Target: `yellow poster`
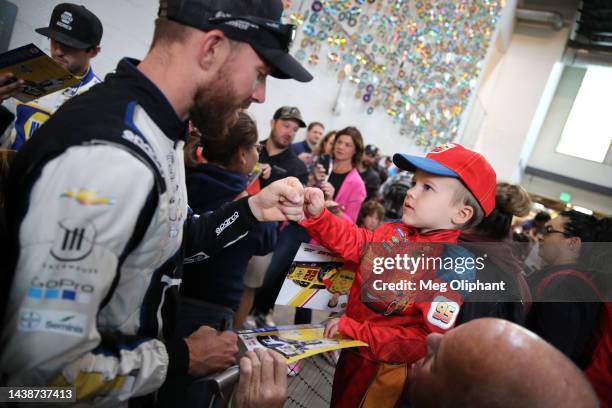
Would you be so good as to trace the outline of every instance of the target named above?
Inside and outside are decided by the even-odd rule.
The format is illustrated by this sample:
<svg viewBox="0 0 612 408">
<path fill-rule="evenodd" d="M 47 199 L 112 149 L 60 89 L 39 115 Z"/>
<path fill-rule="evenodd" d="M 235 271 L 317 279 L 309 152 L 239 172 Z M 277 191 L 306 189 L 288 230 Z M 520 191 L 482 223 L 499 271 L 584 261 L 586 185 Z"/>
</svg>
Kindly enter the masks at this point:
<svg viewBox="0 0 612 408">
<path fill-rule="evenodd" d="M 9 51 L 0 55 L 0 74 L 10 72 L 17 78 L 24 80 L 24 84 L 21 92 L 14 97 L 22 102 L 27 102 L 58 91 L 65 88 L 78 85 L 80 81 L 68 71 L 57 63 L 50 57 L 32 43 Z"/>
<path fill-rule="evenodd" d="M 262 347 L 271 349 L 281 354 L 290 363 L 319 354 L 324 352 L 346 348 L 368 346 L 365 342 L 349 339 L 344 339 L 340 337 L 328 338 L 323 337 L 324 328 L 324 324 L 306 324 L 302 325 L 281 326 L 238 331 L 237 333 L 242 343 L 243 350 L 251 350 Z"/>
<path fill-rule="evenodd" d="M 344 261 L 336 257 L 323 247 L 303 243 L 300 247 L 284 281 L 275 304 L 337 312 L 345 309 L 348 301 L 348 296 L 354 277 L 354 271 L 344 268 Z"/>
</svg>

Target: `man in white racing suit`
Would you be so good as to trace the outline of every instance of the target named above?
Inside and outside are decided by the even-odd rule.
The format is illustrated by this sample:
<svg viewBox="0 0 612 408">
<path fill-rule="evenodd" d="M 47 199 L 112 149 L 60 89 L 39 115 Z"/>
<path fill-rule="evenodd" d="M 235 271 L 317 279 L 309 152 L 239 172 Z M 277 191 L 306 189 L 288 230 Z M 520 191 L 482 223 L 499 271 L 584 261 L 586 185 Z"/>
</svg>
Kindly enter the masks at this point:
<svg viewBox="0 0 612 408">
<path fill-rule="evenodd" d="M 11 170 L 6 205 L 9 241 L 8 299 L 0 342 L 0 365 L 5 385 L 74 386 L 80 404 L 100 406 L 149 406 L 154 403 L 154 393 L 167 379 L 177 375 L 203 375 L 233 365 L 237 351 L 235 334 L 202 327 L 185 339 L 173 337 L 174 296 L 180 282 L 182 259 L 186 256 L 210 256 L 246 235 L 259 220 L 299 220 L 303 215 L 303 189 L 297 178 L 276 181 L 258 194 L 225 205 L 207 216 L 190 215 L 185 191 L 183 149 L 188 119 L 204 134 L 214 138 L 237 119 L 237 110 L 264 101 L 266 75 L 308 81 L 313 78 L 287 53 L 295 28 L 280 23 L 282 7 L 279 0 L 163 0 L 151 50 L 141 62 L 124 58 L 102 84 L 64 104 L 20 151 Z"/>
</svg>

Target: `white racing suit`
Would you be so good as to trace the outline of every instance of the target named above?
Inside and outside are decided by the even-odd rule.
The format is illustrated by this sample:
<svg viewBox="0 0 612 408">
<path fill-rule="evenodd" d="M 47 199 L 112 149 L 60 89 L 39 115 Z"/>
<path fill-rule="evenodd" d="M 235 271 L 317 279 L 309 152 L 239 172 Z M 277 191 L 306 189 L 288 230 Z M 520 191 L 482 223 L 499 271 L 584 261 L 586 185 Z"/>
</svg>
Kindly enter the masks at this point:
<svg viewBox="0 0 612 408">
<path fill-rule="evenodd" d="M 124 59 L 119 63 L 116 74 L 109 75 L 103 84 L 63 105 L 21 150 L 12 168 L 7 203 L 12 280 L 0 341 L 0 365 L 5 384 L 24 386 L 75 386 L 79 403 L 90 406 L 147 405 L 152 403 L 152 394 L 169 376 L 186 374 L 189 360 L 185 340 L 173 338 L 174 298 L 179 284 L 183 257 L 211 255 L 246 235 L 257 223 L 244 199 L 224 205 L 215 212 L 199 217 L 188 214 L 183 155 L 186 128 L 162 93 L 135 67 L 136 61 Z"/>
</svg>

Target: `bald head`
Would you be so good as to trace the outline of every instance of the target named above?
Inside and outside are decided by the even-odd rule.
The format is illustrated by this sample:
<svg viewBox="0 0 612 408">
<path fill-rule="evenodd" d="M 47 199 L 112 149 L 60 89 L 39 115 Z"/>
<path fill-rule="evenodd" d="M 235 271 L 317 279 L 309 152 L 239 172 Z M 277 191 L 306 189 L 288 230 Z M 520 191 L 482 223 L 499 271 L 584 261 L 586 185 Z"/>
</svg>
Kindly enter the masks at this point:
<svg viewBox="0 0 612 408">
<path fill-rule="evenodd" d="M 499 319 L 486 318 L 474 320 L 450 331 L 446 335 L 430 334 L 427 339 L 427 357 L 413 366 L 413 380 L 410 387 L 411 401 L 416 408 L 433 407 L 493 407 L 506 408 L 522 406 L 537 407 L 598 407 L 596 396 L 583 374 L 572 362 L 538 336 L 515 324 Z"/>
</svg>

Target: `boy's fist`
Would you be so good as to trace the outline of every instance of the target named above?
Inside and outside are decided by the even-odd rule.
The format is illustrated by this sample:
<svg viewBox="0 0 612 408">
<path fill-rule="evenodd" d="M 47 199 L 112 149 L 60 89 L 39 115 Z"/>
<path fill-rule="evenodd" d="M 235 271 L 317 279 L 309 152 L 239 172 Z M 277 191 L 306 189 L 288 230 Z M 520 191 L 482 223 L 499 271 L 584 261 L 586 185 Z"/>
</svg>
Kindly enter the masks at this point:
<svg viewBox="0 0 612 408">
<path fill-rule="evenodd" d="M 318 188 L 312 188 L 310 187 L 305 189 L 304 194 L 304 212 L 307 218 L 315 218 L 319 216 L 322 212 L 324 208 L 325 202 L 323 191 Z"/>
</svg>

